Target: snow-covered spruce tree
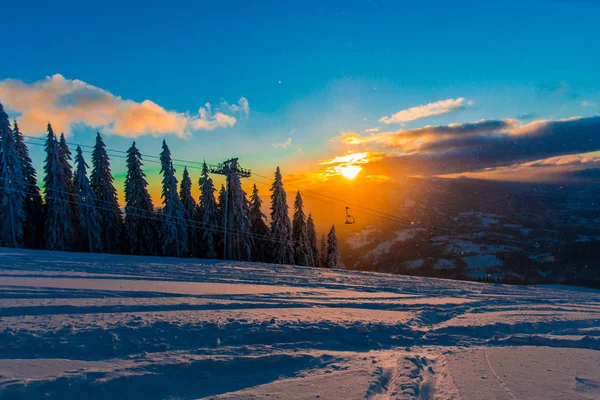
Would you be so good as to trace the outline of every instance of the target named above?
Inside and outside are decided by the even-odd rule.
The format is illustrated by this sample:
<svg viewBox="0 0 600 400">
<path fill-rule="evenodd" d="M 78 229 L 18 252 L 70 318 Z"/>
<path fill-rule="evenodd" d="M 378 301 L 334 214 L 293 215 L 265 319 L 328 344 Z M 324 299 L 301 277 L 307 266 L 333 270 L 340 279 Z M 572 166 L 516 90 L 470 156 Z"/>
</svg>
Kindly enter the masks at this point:
<svg viewBox="0 0 600 400">
<path fill-rule="evenodd" d="M 179 196 L 184 209 L 185 214 L 184 214 L 187 221 L 187 234 L 189 255 L 196 257 L 198 252 L 197 249 L 197 240 L 198 224 L 196 224 L 197 212 L 197 205 L 191 193 L 192 182 L 186 166 L 184 168 L 182 179 L 180 186 Z"/>
<path fill-rule="evenodd" d="M 309 244 L 307 226 L 306 221 L 306 217 L 303 210 L 303 201 L 299 191 L 298 191 L 295 198 L 294 205 L 294 212 L 292 226 L 292 236 L 294 244 L 294 260 L 297 265 L 310 266 L 312 258 L 312 252 Z"/>
<path fill-rule="evenodd" d="M 72 155 L 65 138 L 64 133 L 61 133 L 59 140 L 59 159 L 63 166 L 68 187 L 72 189 L 73 185 L 73 169 L 71 163 L 72 159 Z"/>
<path fill-rule="evenodd" d="M 223 227 L 222 222 L 222 220 L 224 217 L 226 210 L 227 196 L 227 192 L 223 184 L 222 184 L 218 194 L 218 208 L 220 221 L 219 222 Z"/>
<path fill-rule="evenodd" d="M 252 195 L 250 201 L 250 218 L 252 226 L 252 232 L 254 240 L 254 246 L 252 252 L 252 260 L 259 262 L 270 262 L 271 242 L 269 239 L 270 231 L 265 221 L 266 217 L 262 211 L 262 201 L 259 196 L 257 186 L 254 183 Z"/>
<path fill-rule="evenodd" d="M 23 247 L 23 224 L 26 219 L 25 202 L 26 193 L 25 190 L 25 182 L 22 169 L 20 156 L 17 149 L 12 130 L 9 123 L 8 117 L 0 104 L 0 138 L 1 142 L 0 155 L 0 244 L 9 247 Z"/>
<path fill-rule="evenodd" d="M 252 231 L 252 227 L 249 210 L 249 204 L 246 196 L 246 192 L 242 189 L 240 180 L 238 174 L 231 174 L 229 178 L 230 180 L 229 185 L 230 193 L 228 193 L 229 201 L 231 201 L 231 209 L 234 233 L 232 233 L 233 259 L 238 260 L 250 261 L 251 257 L 253 244 Z"/>
<path fill-rule="evenodd" d="M 325 234 L 322 234 L 321 238 L 319 256 L 319 262 L 318 266 L 321 267 L 325 268 L 327 265 L 326 266 L 327 248 L 327 243 Z"/>
<path fill-rule="evenodd" d="M 148 255 L 157 254 L 158 236 L 158 226 L 151 197 L 148 192 L 147 187 L 146 175 L 143 171 L 142 155 L 137 148 L 134 141 L 132 145 L 127 151 L 127 173 L 125 181 L 125 215 L 124 222 L 129 244 L 129 250 L 131 254 Z"/>
<path fill-rule="evenodd" d="M 185 219 L 185 211 L 178 195 L 177 190 L 177 180 L 171 157 L 171 153 L 166 143 L 163 139 L 162 150 L 160 155 L 161 169 L 160 173 L 163 174 L 161 198 L 164 206 L 162 211 L 164 220 L 161 227 L 161 242 L 163 254 L 167 256 L 175 256 L 179 257 L 187 254 L 187 225 Z"/>
<path fill-rule="evenodd" d="M 44 171 L 45 217 L 45 234 L 46 248 L 49 250 L 59 250 L 64 251 L 72 248 L 73 242 L 74 228 L 72 224 L 72 219 L 69 215 L 71 211 L 70 203 L 71 199 L 71 194 L 68 190 L 69 186 L 63 164 L 60 159 L 60 151 L 59 144 L 50 124 L 48 122 L 47 131 L 47 137 L 45 143 L 46 158 L 44 165 Z"/>
<path fill-rule="evenodd" d="M 294 250 L 292 236 L 292 228 L 290 219 L 288 213 L 287 197 L 283 185 L 280 169 L 278 166 L 275 173 L 275 178 L 271 190 L 271 226 L 270 231 L 273 242 L 272 251 L 272 260 L 274 263 L 289 264 L 294 264 Z"/>
<path fill-rule="evenodd" d="M 121 243 L 120 243 L 122 228 L 122 213 L 119 207 L 117 196 L 117 192 L 113 184 L 113 178 L 110 167 L 110 161 L 105 146 L 99 131 L 96 137 L 96 141 L 92 155 L 92 169 L 90 179 L 91 186 L 95 194 L 99 212 L 101 219 L 101 227 L 102 249 L 109 253 L 118 253 L 121 249 Z"/>
<path fill-rule="evenodd" d="M 335 229 L 335 223 L 329 232 L 327 239 L 327 253 L 325 262 L 327 268 L 335 268 L 339 261 L 340 255 L 339 251 L 338 242 Z"/>
<path fill-rule="evenodd" d="M 224 238 L 225 233 L 223 231 L 225 224 L 225 219 L 227 199 L 227 192 L 223 184 L 222 184 L 218 194 L 218 223 L 221 233 L 217 234 L 218 238 L 217 245 L 217 251 L 219 252 L 219 256 L 222 257 L 224 256 L 223 252 Z"/>
<path fill-rule="evenodd" d="M 23 174 L 25 187 L 25 209 L 26 219 L 23 226 L 25 247 L 37 249 L 43 248 L 44 244 L 43 233 L 44 229 L 42 197 L 37 182 L 36 171 L 31 160 L 27 146 L 25 143 L 23 134 L 20 131 L 16 120 L 13 124 L 14 139 L 21 161 L 21 166 Z"/>
<path fill-rule="evenodd" d="M 73 168 L 71 164 L 72 159 L 72 155 L 65 138 L 64 133 L 61 133 L 59 140 L 59 158 L 64 170 L 67 187 L 67 192 L 70 193 L 69 200 L 69 205 L 70 209 L 69 218 L 71 218 L 71 225 L 76 229 L 78 228 L 79 224 L 78 206 L 77 199 L 74 189 L 73 172 Z M 74 231 L 74 237 L 78 236 Z"/>
<path fill-rule="evenodd" d="M 88 166 L 83 156 L 80 146 L 77 146 L 75 160 L 74 159 L 75 167 L 74 180 L 73 185 L 79 212 L 79 239 L 81 244 L 80 248 L 85 251 L 94 252 L 101 251 L 100 223 L 101 223 L 99 212 L 96 208 L 96 197 L 91 187 L 87 172 Z"/>
<path fill-rule="evenodd" d="M 309 246 L 311 250 L 311 255 L 310 266 L 316 267 L 319 266 L 319 251 L 317 241 L 317 237 L 316 230 L 313 218 L 311 213 L 309 213 L 307 221 L 307 228 L 308 240 Z"/>
<path fill-rule="evenodd" d="M 212 180 L 209 176 L 208 167 L 204 161 L 202 168 L 202 172 L 199 180 L 200 194 L 198 209 L 199 235 L 200 239 L 199 244 L 199 256 L 205 258 L 218 258 L 218 252 L 216 246 L 219 240 L 219 231 L 223 227 L 220 223 L 219 212 L 217 204 L 214 196 L 215 188 Z"/>
</svg>

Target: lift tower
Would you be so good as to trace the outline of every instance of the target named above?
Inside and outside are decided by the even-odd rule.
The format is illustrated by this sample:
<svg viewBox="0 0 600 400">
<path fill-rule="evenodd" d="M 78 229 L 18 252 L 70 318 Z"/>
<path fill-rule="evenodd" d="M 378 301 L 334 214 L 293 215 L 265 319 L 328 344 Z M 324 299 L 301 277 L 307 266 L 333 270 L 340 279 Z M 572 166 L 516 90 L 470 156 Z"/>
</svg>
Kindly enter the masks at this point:
<svg viewBox="0 0 600 400">
<path fill-rule="evenodd" d="M 224 245 L 223 258 L 227 260 L 234 260 L 234 241 L 233 210 L 231 191 L 231 178 L 234 174 L 242 178 L 247 178 L 251 176 L 251 171 L 248 169 L 244 169 L 239 166 L 238 158 L 232 158 L 209 168 L 209 172 L 226 176 L 226 201 L 224 221 Z"/>
</svg>

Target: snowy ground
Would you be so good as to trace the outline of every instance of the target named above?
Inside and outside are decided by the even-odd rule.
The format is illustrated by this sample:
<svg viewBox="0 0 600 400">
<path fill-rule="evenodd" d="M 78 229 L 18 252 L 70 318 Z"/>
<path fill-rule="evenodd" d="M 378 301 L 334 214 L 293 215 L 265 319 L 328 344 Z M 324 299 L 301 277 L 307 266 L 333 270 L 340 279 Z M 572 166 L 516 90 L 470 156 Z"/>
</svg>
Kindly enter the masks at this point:
<svg viewBox="0 0 600 400">
<path fill-rule="evenodd" d="M 0 399 L 56 398 L 61 399 L 140 398 L 301 399 L 386 399 L 390 398 L 455 399 L 600 399 L 600 291 L 559 287 L 517 287 L 400 276 L 258 264 L 26 251 L 0 249 Z"/>
</svg>

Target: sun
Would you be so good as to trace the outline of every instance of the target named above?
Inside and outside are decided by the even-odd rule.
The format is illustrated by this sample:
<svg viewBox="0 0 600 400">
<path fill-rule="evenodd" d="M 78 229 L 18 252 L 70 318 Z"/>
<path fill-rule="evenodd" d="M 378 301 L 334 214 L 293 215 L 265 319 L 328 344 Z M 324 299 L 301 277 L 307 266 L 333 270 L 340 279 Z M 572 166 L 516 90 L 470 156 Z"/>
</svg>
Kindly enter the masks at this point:
<svg viewBox="0 0 600 400">
<path fill-rule="evenodd" d="M 341 175 L 345 177 L 346 179 L 353 180 L 358 174 L 362 169 L 362 167 L 355 165 L 349 165 L 347 166 L 339 167 L 339 171 Z"/>
</svg>

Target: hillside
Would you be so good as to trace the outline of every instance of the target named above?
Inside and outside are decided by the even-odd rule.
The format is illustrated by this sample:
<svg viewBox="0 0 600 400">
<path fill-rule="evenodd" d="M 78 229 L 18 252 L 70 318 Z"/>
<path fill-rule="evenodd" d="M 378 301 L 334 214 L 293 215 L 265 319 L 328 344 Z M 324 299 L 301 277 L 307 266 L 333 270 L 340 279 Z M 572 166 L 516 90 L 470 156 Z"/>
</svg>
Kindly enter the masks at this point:
<svg viewBox="0 0 600 400">
<path fill-rule="evenodd" d="M 600 292 L 590 289 L 497 285 L 395 275 L 248 263 L 0 249 L 0 398 L 11 399 L 182 398 L 246 399 L 251 398 L 337 398 L 506 399 L 525 398 L 562 399 L 591 399 L 600 397 Z"/>
<path fill-rule="evenodd" d="M 511 283 L 562 283 L 600 287 L 600 204 L 597 199 L 600 188 L 597 184 L 581 184 L 559 185 L 481 181 L 469 179 L 422 179 L 412 178 L 397 186 L 390 186 L 378 206 L 394 216 L 414 224 L 370 219 L 362 222 L 360 213 L 357 224 L 340 230 L 342 237 L 342 255 L 347 268 L 413 275 L 473 280 L 487 280 Z M 423 225 L 432 225 L 438 229 L 434 231 Z M 437 233 L 430 241 L 431 232 Z"/>
</svg>

